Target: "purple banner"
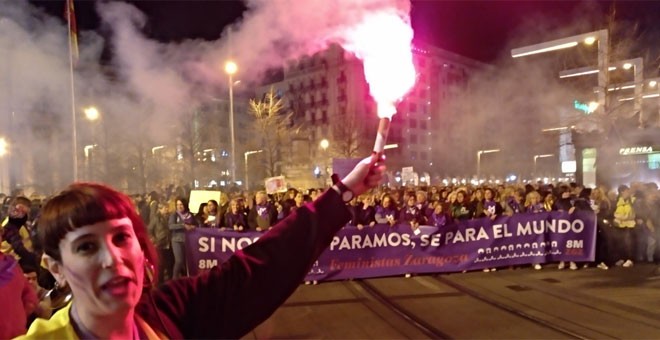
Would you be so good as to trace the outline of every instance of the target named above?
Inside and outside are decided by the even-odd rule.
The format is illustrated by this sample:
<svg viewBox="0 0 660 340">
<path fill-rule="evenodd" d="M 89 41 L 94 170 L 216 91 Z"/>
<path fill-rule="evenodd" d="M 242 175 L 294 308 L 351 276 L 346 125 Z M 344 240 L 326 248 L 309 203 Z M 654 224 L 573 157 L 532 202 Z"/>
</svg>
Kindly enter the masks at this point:
<svg viewBox="0 0 660 340">
<path fill-rule="evenodd" d="M 315 263 L 306 279 L 320 281 L 388 276 L 405 274 L 449 272 L 561 261 L 593 261 L 595 253 L 596 221 L 594 212 L 575 211 L 572 215 L 564 212 L 550 212 L 531 214 L 517 214 L 510 217 L 500 217 L 494 220 L 486 218 L 454 223 L 444 227 L 420 226 L 419 233 L 414 233 L 409 226 L 401 224 L 393 227 L 378 225 L 360 230 L 353 226 L 347 226 L 336 234 L 331 244 Z M 244 232 L 222 231 L 215 229 L 196 228 L 186 234 L 186 254 L 190 273 L 194 274 L 220 264 L 231 256 L 233 252 L 254 243 L 262 234 L 258 232 Z"/>
</svg>

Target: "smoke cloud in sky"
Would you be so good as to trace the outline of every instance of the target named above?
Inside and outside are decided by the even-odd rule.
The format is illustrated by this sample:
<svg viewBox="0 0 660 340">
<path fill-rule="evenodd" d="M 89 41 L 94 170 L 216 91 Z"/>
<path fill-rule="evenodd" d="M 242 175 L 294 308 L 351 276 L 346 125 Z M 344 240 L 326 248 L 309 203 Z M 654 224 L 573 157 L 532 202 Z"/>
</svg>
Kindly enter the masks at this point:
<svg viewBox="0 0 660 340">
<path fill-rule="evenodd" d="M 246 3 L 248 9 L 239 21 L 225 29 L 220 38 L 214 41 L 194 40 L 166 43 L 149 39 L 142 31 L 149 19 L 134 6 L 121 2 L 97 2 L 97 10 L 105 28 L 109 29 L 108 41 L 95 32 L 79 31 L 80 59 L 75 73 L 76 103 L 79 109 L 93 104 L 98 106 L 107 122 L 112 123 L 107 132 L 109 138 L 117 143 L 131 141 L 126 136 L 142 136 L 145 143 L 156 145 L 173 141 L 172 129 L 201 102 L 226 95 L 227 78 L 223 70 L 224 62 L 231 57 L 239 66 L 239 78 L 246 84 L 256 84 L 268 68 L 282 66 L 286 61 L 316 52 L 341 39 L 336 33 L 359 20 L 370 11 L 389 9 L 407 18 L 411 8 L 408 0 L 327 1 L 323 0 L 290 1 L 250 0 Z M 67 32 L 66 26 L 61 18 L 52 17 L 23 0 L 0 2 L 0 116 L 6 123 L 13 114 L 12 125 L 4 124 L 0 133 L 7 135 L 12 128 L 23 138 L 31 140 L 31 150 L 44 150 L 57 139 L 64 145 L 69 135 L 71 118 Z M 566 87 L 556 79 L 547 75 L 557 72 L 556 65 L 535 60 L 511 60 L 506 49 L 501 59 L 491 69 L 496 71 L 474 76 L 469 95 L 464 96 L 462 108 L 471 110 L 469 121 L 449 117 L 456 135 L 482 135 L 484 128 L 503 145 L 512 136 L 520 135 L 508 131 L 526 131 L 525 124 L 535 124 L 535 116 L 554 118 L 558 113 L 552 108 L 565 103 Z M 554 27 L 552 22 L 542 17 L 511 38 L 512 47 L 596 29 L 596 23 L 580 11 L 573 26 Z M 55 137 L 51 134 L 37 133 L 34 127 L 36 116 L 41 125 L 64 132 Z M 109 65 L 101 60 L 102 50 L 109 44 L 112 54 Z M 67 169 L 68 150 L 63 150 L 59 168 Z M 52 159 L 53 155 L 33 155 L 33 159 Z M 82 131 L 82 143 L 94 133 Z M 136 123 L 137 116 L 146 117 L 147 122 Z M 525 138 L 514 139 L 511 144 L 519 145 Z M 502 126 L 495 129 L 494 121 Z"/>
</svg>

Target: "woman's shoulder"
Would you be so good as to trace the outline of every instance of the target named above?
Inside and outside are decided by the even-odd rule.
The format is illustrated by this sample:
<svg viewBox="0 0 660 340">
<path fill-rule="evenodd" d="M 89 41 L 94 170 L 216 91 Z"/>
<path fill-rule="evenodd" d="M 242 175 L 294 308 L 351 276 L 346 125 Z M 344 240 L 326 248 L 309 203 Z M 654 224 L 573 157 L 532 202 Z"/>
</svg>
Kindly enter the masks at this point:
<svg viewBox="0 0 660 340">
<path fill-rule="evenodd" d="M 71 304 L 69 303 L 67 306 L 58 311 L 49 319 L 44 319 L 38 318 L 33 322 L 25 335 L 15 338 L 18 339 L 79 339 L 71 324 L 69 316 L 69 312 Z"/>
</svg>

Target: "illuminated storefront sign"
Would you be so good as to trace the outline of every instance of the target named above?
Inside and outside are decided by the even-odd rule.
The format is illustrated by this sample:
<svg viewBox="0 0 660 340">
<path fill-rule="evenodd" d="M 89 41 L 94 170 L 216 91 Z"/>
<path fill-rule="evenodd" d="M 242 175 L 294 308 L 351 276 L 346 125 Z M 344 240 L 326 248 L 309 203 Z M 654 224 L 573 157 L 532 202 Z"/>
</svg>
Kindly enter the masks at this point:
<svg viewBox="0 0 660 340">
<path fill-rule="evenodd" d="M 660 152 L 660 148 L 655 147 L 655 150 L 653 146 L 636 146 L 632 147 L 620 148 L 619 153 L 621 155 L 629 155 L 650 154 Z"/>
</svg>

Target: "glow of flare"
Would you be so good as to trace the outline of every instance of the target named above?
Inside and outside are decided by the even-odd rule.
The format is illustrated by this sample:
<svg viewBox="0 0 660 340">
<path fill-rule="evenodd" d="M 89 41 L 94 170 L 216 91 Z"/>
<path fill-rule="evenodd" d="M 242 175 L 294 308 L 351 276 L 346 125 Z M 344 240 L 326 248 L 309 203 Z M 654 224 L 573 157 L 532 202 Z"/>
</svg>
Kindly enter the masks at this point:
<svg viewBox="0 0 660 340">
<path fill-rule="evenodd" d="M 412 46 L 413 31 L 409 22 L 409 18 L 404 18 L 393 11 L 383 11 L 369 14 L 357 25 L 348 30 L 345 35 L 346 40 L 342 45 L 346 50 L 351 52 L 363 61 L 365 77 L 369 85 L 371 94 L 377 104 L 378 117 L 391 119 L 396 112 L 395 104 L 414 86 L 416 74 L 413 63 L 412 52 Z"/>
</svg>

